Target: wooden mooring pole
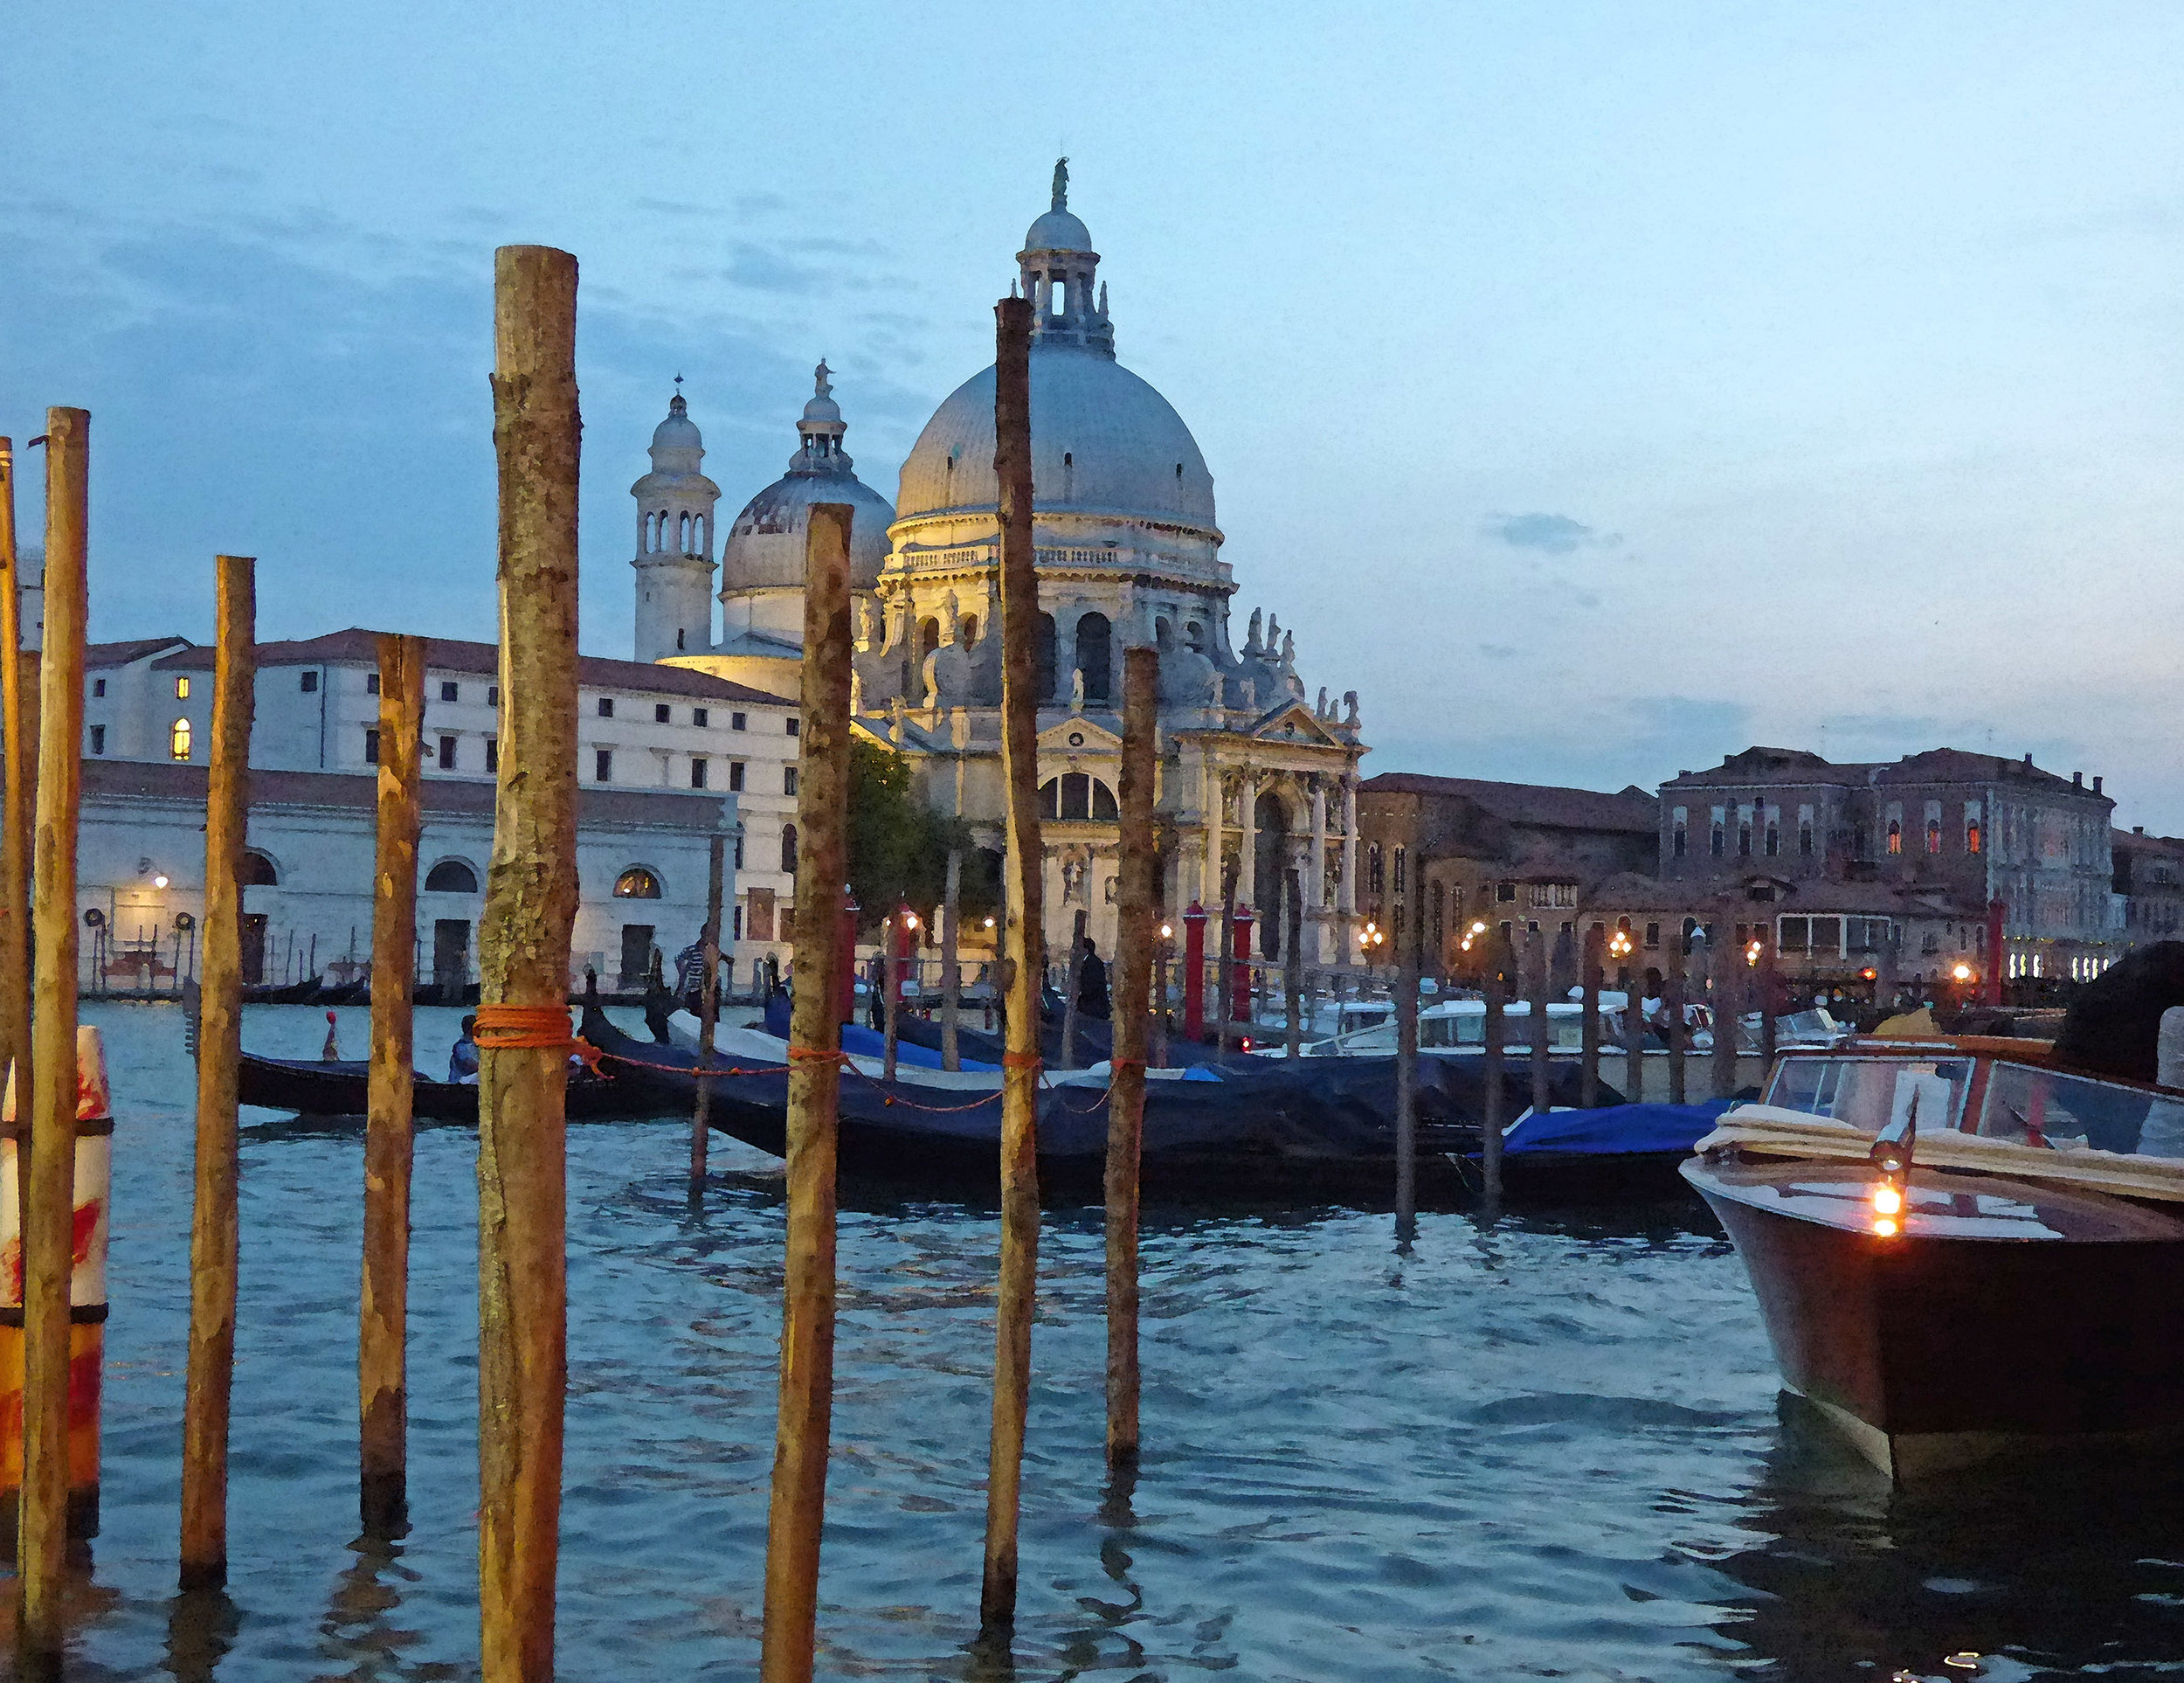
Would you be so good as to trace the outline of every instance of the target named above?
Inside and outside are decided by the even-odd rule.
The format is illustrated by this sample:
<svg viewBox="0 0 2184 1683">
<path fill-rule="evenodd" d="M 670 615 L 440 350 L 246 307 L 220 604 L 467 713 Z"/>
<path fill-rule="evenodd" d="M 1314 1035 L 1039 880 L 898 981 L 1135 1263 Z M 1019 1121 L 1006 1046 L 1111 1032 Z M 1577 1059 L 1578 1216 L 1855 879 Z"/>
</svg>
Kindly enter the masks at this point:
<svg viewBox="0 0 2184 1683">
<path fill-rule="evenodd" d="M 18 1067 L 18 1119 L 31 1114 L 31 958 L 29 855 L 32 845 L 35 789 L 22 650 L 20 562 L 16 526 L 15 467 L 11 439 L 0 435 L 0 754 L 4 756 L 4 783 L 0 803 L 0 1087 L 10 1065 Z M 27 1202 L 28 1176 L 18 1176 L 19 1196 Z"/>
<path fill-rule="evenodd" d="M 700 1023 L 698 1063 L 702 1071 L 711 1068 L 716 1035 L 719 1002 L 720 938 L 724 911 L 727 834 L 716 832 L 709 838 L 707 922 L 701 936 L 701 954 L 704 967 L 699 1001 Z M 694 1105 L 689 1159 L 689 1182 L 692 1197 L 702 1195 L 708 1172 L 712 1082 L 701 1077 Z"/>
<path fill-rule="evenodd" d="M 1776 960 L 1775 929 L 1770 923 L 1762 937 L 1758 976 L 1758 1008 L 1760 1018 L 1760 1079 L 1763 1088 L 1772 1071 L 1777 1051 L 1777 1015 L 1780 988 Z"/>
<path fill-rule="evenodd" d="M 1483 995 L 1482 1031 L 1482 1097 L 1481 1133 L 1482 1195 L 1489 1208 L 1498 1203 L 1501 1194 L 1503 1129 L 1505 1125 L 1507 1105 L 1504 1049 L 1506 1022 L 1504 1006 L 1508 994 L 1508 979 L 1515 962 L 1509 941 L 1497 932 L 1489 936 Z"/>
<path fill-rule="evenodd" d="M 377 641 L 380 685 L 376 856 L 372 924 L 370 1036 L 359 1324 L 360 1518 L 367 1534 L 395 1534 L 406 1515 L 406 1315 L 413 1152 L 413 1016 L 425 648 L 423 638 L 383 634 Z"/>
<path fill-rule="evenodd" d="M 1418 1012 L 1420 992 L 1419 932 L 1421 926 L 1422 870 L 1412 883 L 1409 895 L 1393 903 L 1393 938 L 1397 950 L 1393 1008 L 1396 1032 L 1394 1149 L 1396 1156 L 1395 1235 L 1399 1249 L 1407 1249 L 1416 1234 Z"/>
<path fill-rule="evenodd" d="M 1633 1103 L 1649 1102 L 1644 1090 L 1644 1050 L 1646 1042 L 1644 972 L 1635 952 L 1629 969 L 1629 977 L 1623 1021 L 1623 1041 L 1626 1060 L 1626 1082 L 1628 1100 Z"/>
<path fill-rule="evenodd" d="M 1580 1034 L 1581 1056 L 1579 1104 L 1583 1108 L 1592 1108 L 1598 1105 L 1601 1048 L 1600 1027 L 1600 997 L 1603 984 L 1605 935 L 1597 923 L 1585 931 L 1582 949 L 1582 1018 Z"/>
<path fill-rule="evenodd" d="M 1020 1484 L 1028 1394 L 1040 1216 L 1036 1169 L 1038 1087 L 1040 1071 L 1040 979 L 1043 974 L 1043 848 L 1038 795 L 1034 650 L 1039 610 L 1033 546 L 1029 357 L 1032 306 L 1027 300 L 1011 298 L 998 302 L 996 418 L 1003 645 L 1003 766 L 1007 804 L 1006 856 L 1006 952 L 1014 966 L 1010 975 L 1004 1069 L 1001 1161 L 1001 1232 L 987 1510 L 980 1609 L 982 1630 L 992 1638 L 1013 1629 L 1016 1603 Z"/>
<path fill-rule="evenodd" d="M 1139 1188 L 1151 965 L 1155 942 L 1156 844 L 1154 828 L 1158 664 L 1158 650 L 1136 647 L 1124 655 L 1123 735 L 1120 774 L 1119 924 L 1112 1003 L 1113 1042 L 1105 1181 L 1107 1299 L 1107 1461 L 1111 1469 L 1134 1466 L 1139 1455 Z"/>
<path fill-rule="evenodd" d="M 30 1147 L 21 1231 L 24 1317 L 23 1466 L 17 1544 L 20 1604 L 17 1642 L 30 1670 L 57 1665 L 64 1638 L 74 1163 L 77 1115 L 77 853 L 87 598 L 86 574 L 89 413 L 79 409 L 52 408 L 47 413 L 45 626 L 41 661 L 40 747 L 34 840 L 35 1009 L 29 1062 L 36 1079 L 27 1096 L 18 1086 L 18 1112 Z"/>
<path fill-rule="evenodd" d="M 1534 1112 L 1544 1115 L 1552 1106 L 1551 1065 L 1552 1031 L 1547 1008 L 1552 994 L 1547 938 L 1545 930 L 1531 931 L 1525 945 L 1531 1054 L 1531 1105 Z"/>
<path fill-rule="evenodd" d="M 950 848 L 947 856 L 941 919 L 941 976 L 942 997 L 941 1052 L 943 1070 L 953 1073 L 959 1070 L 958 1020 L 960 1007 L 959 904 L 962 856 L 960 848 Z"/>
<path fill-rule="evenodd" d="M 576 904 L 579 408 L 573 360 L 578 266 L 569 253 L 542 246 L 505 246 L 495 252 L 494 433 L 499 474 L 500 751 L 494 842 L 480 928 L 480 1571 L 482 1677 L 489 1683 L 545 1683 L 552 1677 L 566 1373 L 565 1091 L 571 1039 L 567 1012 L 570 934 Z"/>
<path fill-rule="evenodd" d="M 254 562 L 245 558 L 218 557 L 217 664 L 208 781 L 204 980 L 201 990 L 194 1198 L 190 1253 L 191 1300 L 183 1443 L 180 1582 L 184 1590 L 218 1589 L 226 1581 L 227 1465 L 238 1262 L 238 1091 L 241 1015 L 241 871 L 247 822 L 249 741 L 254 709 Z"/>
<path fill-rule="evenodd" d="M 1737 1088 L 1737 1059 L 1745 954 L 1740 945 L 1731 937 L 1729 921 L 1723 919 L 1712 951 L 1713 999 L 1712 1096 L 1717 1099 L 1732 1098 Z"/>
<path fill-rule="evenodd" d="M 1663 989 L 1663 1004 L 1668 1021 L 1668 1103 L 1683 1105 L 1686 1094 L 1685 1050 L 1689 1031 L 1685 1020 L 1685 977 L 1689 936 L 1678 926 L 1672 926 L 1668 945 L 1668 961 Z"/>
<path fill-rule="evenodd" d="M 787 1222 L 776 1450 L 770 1501 L 761 1662 L 762 1683 L 808 1683 L 813 1670 L 819 1575 L 831 1427 L 836 1290 L 836 1173 L 842 985 L 854 965 L 854 950 L 840 938 L 842 899 L 833 885 L 847 883 L 852 640 L 849 562 L 853 509 L 844 503 L 812 506 L 807 525 L 798 816 L 801 891 L 794 912 L 798 973 L 791 1018 L 786 1169 Z"/>
</svg>

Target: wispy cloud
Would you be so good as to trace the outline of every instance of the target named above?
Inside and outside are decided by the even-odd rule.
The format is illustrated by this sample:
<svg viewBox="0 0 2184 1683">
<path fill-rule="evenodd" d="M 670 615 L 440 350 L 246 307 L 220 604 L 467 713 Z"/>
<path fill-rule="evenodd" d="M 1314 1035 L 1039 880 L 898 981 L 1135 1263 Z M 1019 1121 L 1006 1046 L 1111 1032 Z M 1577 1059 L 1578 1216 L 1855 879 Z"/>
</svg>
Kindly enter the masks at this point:
<svg viewBox="0 0 2184 1683">
<path fill-rule="evenodd" d="M 1493 643 L 1482 643 L 1478 646 L 1478 652 L 1484 657 L 1491 660 L 1504 661 L 1516 657 L 1519 652 L 1517 648 L 1510 645 Z"/>
</svg>

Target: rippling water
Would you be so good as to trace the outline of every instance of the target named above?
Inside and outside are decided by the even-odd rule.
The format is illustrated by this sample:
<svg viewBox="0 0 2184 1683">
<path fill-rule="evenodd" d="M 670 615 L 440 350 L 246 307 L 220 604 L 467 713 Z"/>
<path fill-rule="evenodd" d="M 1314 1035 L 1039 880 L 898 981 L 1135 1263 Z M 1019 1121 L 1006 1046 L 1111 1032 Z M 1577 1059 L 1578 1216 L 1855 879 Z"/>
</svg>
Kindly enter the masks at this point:
<svg viewBox="0 0 2184 1683">
<path fill-rule="evenodd" d="M 1904 1499 L 1778 1402 L 1771 1359 L 1738 1262 L 1697 1206 L 1644 1219 L 1426 1216 L 1413 1256 L 1393 1255 L 1388 1217 L 1340 1210 L 1148 1213 L 1145 1237 L 1145 1465 L 1131 1487 L 1109 1487 L 1102 1462 L 1102 1239 L 1093 1211 L 1050 1216 L 1043 1239 L 1015 1677 L 1358 1680 L 1461 1676 L 1680 1679 L 1944 1676 L 1951 1652 L 1976 1651 L 1987 1677 L 2167 1674 L 2184 1655 L 2184 1510 L 2175 1486 L 2143 1475 L 1968 1485 Z M 103 1527 L 83 1593 L 73 1676 L 249 1679 L 457 1679 L 475 1675 L 474 1137 L 446 1129 L 418 1137 L 411 1306 L 412 1530 L 398 1547 L 372 1552 L 356 1541 L 354 1337 L 361 1190 L 358 1142 L 275 1128 L 246 1132 L 229 1601 L 173 1596 L 189 1220 L 190 1073 L 171 1008 L 97 1007 L 115 1073 L 118 1116 Z M 695 1214 L 685 1200 L 686 1132 L 655 1123 L 575 1127 L 570 1136 L 570 1384 L 560 1622 L 563 1677 L 745 1678 L 756 1671 L 784 1209 L 764 1159 L 734 1153 Z M 972 1658 L 983 1517 L 996 1223 L 991 1210 L 867 1202 L 843 1212 L 835 1445 L 820 1601 L 826 1676 L 991 1677 Z M 270 1007 L 246 1015 L 254 1049 L 315 1054 L 322 1013 Z M 420 1011 L 419 1047 L 443 1047 L 459 1014 Z M 365 1014 L 344 1012 L 344 1037 L 361 1056 Z"/>
</svg>

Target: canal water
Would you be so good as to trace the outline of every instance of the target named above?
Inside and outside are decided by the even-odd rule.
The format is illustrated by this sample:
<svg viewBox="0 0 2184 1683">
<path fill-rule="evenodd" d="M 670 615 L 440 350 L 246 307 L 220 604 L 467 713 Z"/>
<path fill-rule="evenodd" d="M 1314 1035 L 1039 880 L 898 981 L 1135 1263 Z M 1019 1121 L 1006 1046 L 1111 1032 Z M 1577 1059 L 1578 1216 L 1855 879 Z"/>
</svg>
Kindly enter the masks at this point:
<svg viewBox="0 0 2184 1683">
<path fill-rule="evenodd" d="M 1102 1236 L 1094 1211 L 1054 1212 L 1044 1229 L 1014 1677 L 1184 1680 L 1212 1673 L 1310 1683 L 1441 1678 L 1842 1679 L 2171 1675 L 2184 1663 L 2184 1511 L 2174 1480 L 2143 1469 L 1897 1496 L 1779 1399 L 1765 1339 L 1737 1258 L 1697 1205 L 1621 1216 L 1427 1216 L 1413 1255 L 1395 1256 L 1386 1215 L 1332 1209 L 1149 1212 L 1144 1239 L 1145 1465 L 1131 1486 L 1110 1486 L 1102 1466 Z M 360 1143 L 246 1111 L 229 1597 L 174 1596 L 190 1195 L 191 1074 L 174 1008 L 93 1006 L 85 1015 L 107 1032 L 117 1104 L 103 1523 L 81 1590 L 72 1677 L 453 1680 L 476 1675 L 474 1137 L 432 1128 L 418 1139 L 411 1325 L 412 1528 L 397 1548 L 367 1549 L 355 1526 L 354 1347 L 360 1200 Z M 564 1679 L 737 1679 L 756 1674 L 784 1209 L 766 1160 L 731 1149 L 696 1211 L 685 1198 L 686 1131 L 659 1123 L 583 1125 L 570 1132 L 570 1361 L 559 1649 Z M 999 1676 L 974 1661 L 997 1225 L 992 1211 L 851 1195 L 843 1214 L 834 1448 L 819 1617 L 826 1677 Z M 324 1013 L 268 1007 L 245 1013 L 248 1045 L 314 1056 Z M 443 1056 L 459 1013 L 419 1012 L 420 1063 Z M 341 1013 L 344 1046 L 363 1054 L 366 1014 Z"/>
</svg>

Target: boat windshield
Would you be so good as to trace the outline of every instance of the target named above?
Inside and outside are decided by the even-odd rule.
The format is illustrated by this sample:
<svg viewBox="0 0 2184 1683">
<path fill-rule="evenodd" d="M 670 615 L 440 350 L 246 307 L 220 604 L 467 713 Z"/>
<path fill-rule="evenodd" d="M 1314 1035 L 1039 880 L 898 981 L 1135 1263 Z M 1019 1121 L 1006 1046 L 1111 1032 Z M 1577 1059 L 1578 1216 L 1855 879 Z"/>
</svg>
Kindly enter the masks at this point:
<svg viewBox="0 0 2184 1683">
<path fill-rule="evenodd" d="M 1914 1092 L 1920 1097 L 1918 1121 L 1922 1130 L 1959 1126 L 1974 1062 L 1970 1056 L 1940 1057 L 1829 1056 L 1784 1056 L 1779 1061 L 1763 1102 L 1772 1106 L 1846 1121 L 1874 1133 L 1905 1111 Z"/>
<path fill-rule="evenodd" d="M 1978 1126 L 1980 1135 L 2033 1143 L 2075 1144 L 2114 1153 L 2184 1159 L 2184 1101 L 2094 1078 L 1997 1060 L 1992 1067 Z"/>
</svg>

